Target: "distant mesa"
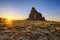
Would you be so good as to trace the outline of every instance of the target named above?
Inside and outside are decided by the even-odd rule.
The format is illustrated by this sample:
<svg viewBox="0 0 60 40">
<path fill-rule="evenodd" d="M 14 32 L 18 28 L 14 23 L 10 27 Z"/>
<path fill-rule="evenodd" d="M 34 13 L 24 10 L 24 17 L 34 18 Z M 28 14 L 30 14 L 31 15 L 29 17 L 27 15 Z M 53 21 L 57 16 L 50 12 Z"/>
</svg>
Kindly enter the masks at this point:
<svg viewBox="0 0 60 40">
<path fill-rule="evenodd" d="M 29 20 L 39 20 L 43 21 L 44 20 L 45 22 L 45 17 L 42 17 L 42 14 L 37 11 L 33 6 L 32 9 L 30 13 L 28 18 L 26 19 Z"/>
</svg>

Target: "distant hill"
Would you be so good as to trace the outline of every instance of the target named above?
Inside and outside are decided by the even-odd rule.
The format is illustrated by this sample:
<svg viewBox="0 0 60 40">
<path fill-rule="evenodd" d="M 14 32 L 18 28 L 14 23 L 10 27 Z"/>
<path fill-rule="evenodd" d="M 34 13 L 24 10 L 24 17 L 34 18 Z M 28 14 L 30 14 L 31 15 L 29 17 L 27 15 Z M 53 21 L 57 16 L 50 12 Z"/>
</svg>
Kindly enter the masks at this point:
<svg viewBox="0 0 60 40">
<path fill-rule="evenodd" d="M 0 23 L 3 22 L 4 22 L 8 19 L 4 18 L 0 18 Z"/>
</svg>

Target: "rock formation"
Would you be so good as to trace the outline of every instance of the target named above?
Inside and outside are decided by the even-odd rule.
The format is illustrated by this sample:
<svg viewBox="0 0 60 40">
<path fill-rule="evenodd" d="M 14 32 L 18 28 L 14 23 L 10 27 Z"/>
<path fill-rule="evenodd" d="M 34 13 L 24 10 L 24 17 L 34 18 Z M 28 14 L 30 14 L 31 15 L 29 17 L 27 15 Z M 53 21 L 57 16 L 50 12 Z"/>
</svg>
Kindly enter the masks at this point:
<svg viewBox="0 0 60 40">
<path fill-rule="evenodd" d="M 45 20 L 45 18 L 41 16 L 43 15 L 37 11 L 33 6 L 32 9 L 29 15 L 29 18 L 26 20 Z"/>
</svg>

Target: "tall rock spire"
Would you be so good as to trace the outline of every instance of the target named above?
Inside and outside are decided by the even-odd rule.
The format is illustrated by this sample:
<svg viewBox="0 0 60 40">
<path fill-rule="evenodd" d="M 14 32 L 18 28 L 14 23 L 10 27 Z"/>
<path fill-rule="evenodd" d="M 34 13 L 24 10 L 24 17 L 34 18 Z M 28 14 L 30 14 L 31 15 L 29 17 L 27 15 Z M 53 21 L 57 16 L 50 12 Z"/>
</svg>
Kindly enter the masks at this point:
<svg viewBox="0 0 60 40">
<path fill-rule="evenodd" d="M 37 11 L 33 6 L 31 12 L 37 12 Z"/>
<path fill-rule="evenodd" d="M 30 12 L 28 20 L 45 20 L 45 18 L 41 16 L 43 15 L 37 11 L 34 7 L 32 7 L 31 12 Z"/>
</svg>

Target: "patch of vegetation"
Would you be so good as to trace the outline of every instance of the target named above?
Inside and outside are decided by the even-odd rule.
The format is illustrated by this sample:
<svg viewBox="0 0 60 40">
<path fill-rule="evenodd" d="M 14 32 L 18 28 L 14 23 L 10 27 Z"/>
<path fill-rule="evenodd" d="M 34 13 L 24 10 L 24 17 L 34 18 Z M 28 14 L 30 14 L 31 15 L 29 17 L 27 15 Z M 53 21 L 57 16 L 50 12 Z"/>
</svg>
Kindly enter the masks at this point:
<svg viewBox="0 0 60 40">
<path fill-rule="evenodd" d="M 14 22 L 16 21 L 12 22 L 12 25 L 7 25 L 4 23 L 3 22 L 1 26 L 0 24 L 0 39 L 3 40 L 3 39 L 6 40 L 11 40 L 9 39 L 14 40 L 59 40 L 60 38 L 60 23 L 59 22 L 55 22 L 45 21 L 24 21 L 20 22 L 22 21 L 17 22 L 19 21 Z M 2 34 L 3 34 L 3 35 L 2 36 Z"/>
</svg>

